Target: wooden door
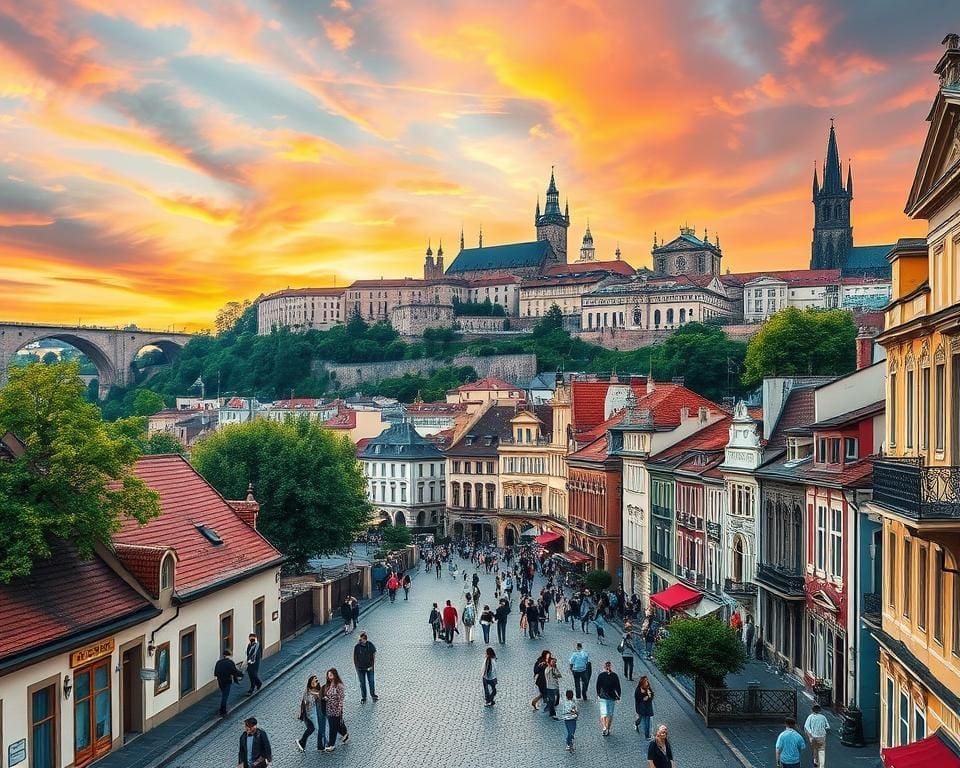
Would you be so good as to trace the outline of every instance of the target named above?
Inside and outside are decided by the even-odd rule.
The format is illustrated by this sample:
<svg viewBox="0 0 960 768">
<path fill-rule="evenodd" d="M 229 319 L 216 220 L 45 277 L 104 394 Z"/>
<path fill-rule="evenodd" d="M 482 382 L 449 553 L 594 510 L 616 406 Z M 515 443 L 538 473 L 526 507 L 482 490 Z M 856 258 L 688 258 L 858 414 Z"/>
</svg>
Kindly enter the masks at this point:
<svg viewBox="0 0 960 768">
<path fill-rule="evenodd" d="M 76 670 L 74 678 L 74 715 L 75 751 L 74 764 L 80 768 L 110 751 L 112 744 L 112 714 L 111 659 L 107 658 Z"/>
<path fill-rule="evenodd" d="M 122 691 L 121 695 L 122 717 L 122 733 L 125 743 L 131 738 L 143 732 L 143 683 L 140 677 L 141 664 L 141 650 L 139 646 L 125 651 L 122 658 Z"/>
</svg>

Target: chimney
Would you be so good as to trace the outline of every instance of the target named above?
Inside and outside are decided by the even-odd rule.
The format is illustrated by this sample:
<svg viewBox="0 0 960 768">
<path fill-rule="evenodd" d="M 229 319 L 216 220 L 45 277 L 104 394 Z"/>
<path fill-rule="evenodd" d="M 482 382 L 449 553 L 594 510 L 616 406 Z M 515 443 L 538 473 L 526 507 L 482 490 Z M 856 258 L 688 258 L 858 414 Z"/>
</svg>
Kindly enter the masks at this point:
<svg viewBox="0 0 960 768">
<path fill-rule="evenodd" d="M 708 417 L 708 409 L 704 406 L 700 406 L 698 410 L 698 415 L 699 423 L 703 424 L 707 423 Z"/>
<path fill-rule="evenodd" d="M 689 420 L 690 416 L 690 410 L 688 406 L 684 406 L 680 408 L 680 413 L 681 421 L 685 421 Z"/>
<path fill-rule="evenodd" d="M 874 362 L 873 358 L 874 338 L 876 334 L 876 330 L 868 326 L 861 326 L 855 341 L 856 347 L 856 369 L 861 370 L 869 366 Z"/>
<path fill-rule="evenodd" d="M 246 499 L 241 501 L 227 500 L 227 502 L 241 520 L 251 527 L 252 529 L 257 530 L 257 519 L 259 511 L 259 504 L 255 499 L 253 492 L 253 484 L 249 483 Z"/>
</svg>

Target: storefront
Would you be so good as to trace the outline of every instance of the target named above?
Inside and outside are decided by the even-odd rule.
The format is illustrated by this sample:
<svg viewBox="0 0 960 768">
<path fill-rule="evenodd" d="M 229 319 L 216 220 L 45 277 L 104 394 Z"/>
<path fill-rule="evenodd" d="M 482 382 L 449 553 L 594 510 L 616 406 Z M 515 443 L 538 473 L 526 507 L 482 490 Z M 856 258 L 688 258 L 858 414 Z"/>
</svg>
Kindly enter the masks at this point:
<svg viewBox="0 0 960 768">
<path fill-rule="evenodd" d="M 72 686 L 74 733 L 74 765 L 79 768 L 108 753 L 112 746 L 112 708 L 114 697 L 112 686 L 112 656 L 115 650 L 115 639 L 109 638 L 91 644 L 70 654 L 73 686 L 67 677 L 64 681 L 65 692 Z"/>
</svg>

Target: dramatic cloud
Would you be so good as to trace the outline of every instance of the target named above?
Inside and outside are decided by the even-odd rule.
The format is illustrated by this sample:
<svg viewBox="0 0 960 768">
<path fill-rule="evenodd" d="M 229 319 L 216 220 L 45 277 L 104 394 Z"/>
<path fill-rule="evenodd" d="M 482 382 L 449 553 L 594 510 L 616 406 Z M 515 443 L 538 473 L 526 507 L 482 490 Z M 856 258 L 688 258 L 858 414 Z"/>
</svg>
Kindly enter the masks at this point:
<svg viewBox="0 0 960 768">
<path fill-rule="evenodd" d="M 693 0 L 689 2 L 616 0 L 445 2 L 442 7 L 392 0 L 161 0 L 133 3 L 123 0 L 0 0 L 0 282 L 12 297 L 7 314 L 27 320 L 205 327 L 222 303 L 297 284 L 345 283 L 356 278 L 418 274 L 428 239 L 453 253 L 462 226 L 471 245 L 482 225 L 486 243 L 531 238 L 533 209 L 553 165 L 573 218 L 569 239 L 574 252 L 589 217 L 600 257 L 610 257 L 617 244 L 633 266 L 649 265 L 653 234 L 668 238 L 684 222 L 720 235 L 725 268 L 802 267 L 809 261 L 811 165 L 822 160 L 830 117 L 835 118 L 842 155 L 852 159 L 857 195 L 853 206 L 856 243 L 886 242 L 924 230 L 901 213 L 925 131 L 924 117 L 937 85 L 931 71 L 955 10 L 949 0 Z"/>
</svg>

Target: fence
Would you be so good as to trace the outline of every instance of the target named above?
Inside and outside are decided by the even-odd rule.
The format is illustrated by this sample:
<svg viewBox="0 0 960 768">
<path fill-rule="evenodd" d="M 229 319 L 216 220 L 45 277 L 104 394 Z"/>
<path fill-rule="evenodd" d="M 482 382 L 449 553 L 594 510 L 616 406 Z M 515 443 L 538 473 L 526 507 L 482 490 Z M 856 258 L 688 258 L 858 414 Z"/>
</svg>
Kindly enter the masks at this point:
<svg viewBox="0 0 960 768">
<path fill-rule="evenodd" d="M 695 709 L 704 717 L 707 727 L 763 722 L 775 722 L 782 723 L 786 717 L 796 718 L 797 708 L 797 692 L 793 689 L 766 689 L 751 685 L 744 689 L 714 688 L 708 687 L 701 680 L 697 680 L 695 687 Z"/>
<path fill-rule="evenodd" d="M 286 639 L 296 634 L 313 623 L 313 599 L 312 588 L 287 595 L 281 598 L 280 622 L 281 626 L 281 640 Z"/>
<path fill-rule="evenodd" d="M 287 639 L 311 625 L 325 624 L 339 613 L 340 606 L 346 596 L 353 596 L 359 600 L 369 596 L 368 574 L 370 569 L 365 565 L 359 566 L 351 564 L 329 568 L 321 568 L 318 572 L 300 576 L 283 578 L 281 584 L 281 639 Z"/>
</svg>

